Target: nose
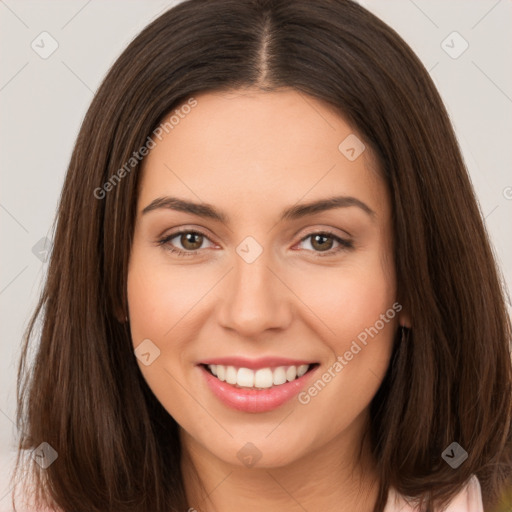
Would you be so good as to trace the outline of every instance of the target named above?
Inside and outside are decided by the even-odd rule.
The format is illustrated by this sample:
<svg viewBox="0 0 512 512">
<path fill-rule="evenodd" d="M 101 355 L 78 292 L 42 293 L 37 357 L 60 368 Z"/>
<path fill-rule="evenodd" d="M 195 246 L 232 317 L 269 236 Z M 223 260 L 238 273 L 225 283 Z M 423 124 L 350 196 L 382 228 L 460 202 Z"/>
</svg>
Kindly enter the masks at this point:
<svg viewBox="0 0 512 512">
<path fill-rule="evenodd" d="M 272 267 L 266 252 L 264 251 L 255 262 L 249 263 L 235 254 L 234 267 L 223 281 L 221 291 L 221 303 L 218 310 L 218 321 L 224 328 L 236 331 L 241 337 L 255 337 L 269 329 L 284 329 L 288 327 L 292 318 L 292 306 L 291 301 L 294 294 L 286 287 L 284 276 L 280 276 Z"/>
</svg>

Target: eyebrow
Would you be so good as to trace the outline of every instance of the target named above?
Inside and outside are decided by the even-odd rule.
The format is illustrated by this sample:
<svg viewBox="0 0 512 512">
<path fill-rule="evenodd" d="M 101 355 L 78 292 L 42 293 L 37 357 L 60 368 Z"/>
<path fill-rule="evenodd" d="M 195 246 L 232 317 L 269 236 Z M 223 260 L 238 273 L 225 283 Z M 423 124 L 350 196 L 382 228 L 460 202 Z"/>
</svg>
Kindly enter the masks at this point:
<svg viewBox="0 0 512 512">
<path fill-rule="evenodd" d="M 297 204 L 287 208 L 282 212 L 280 220 L 295 220 L 303 217 L 338 208 L 353 207 L 358 207 L 373 219 L 376 215 L 375 211 L 362 201 L 354 197 L 348 196 L 336 196 L 301 204 Z M 156 198 L 142 210 L 142 215 L 158 209 L 169 209 L 189 213 L 198 216 L 218 221 L 228 225 L 230 219 L 225 213 L 206 203 L 196 203 L 178 198 L 169 196 Z"/>
</svg>

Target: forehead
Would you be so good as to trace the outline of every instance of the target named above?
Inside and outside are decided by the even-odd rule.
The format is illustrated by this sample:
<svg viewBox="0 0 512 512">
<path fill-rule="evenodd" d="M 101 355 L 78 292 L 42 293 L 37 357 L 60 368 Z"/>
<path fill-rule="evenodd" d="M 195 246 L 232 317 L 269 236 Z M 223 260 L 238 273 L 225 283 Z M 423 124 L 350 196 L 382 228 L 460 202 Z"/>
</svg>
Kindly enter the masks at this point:
<svg viewBox="0 0 512 512">
<path fill-rule="evenodd" d="M 173 116 L 172 128 L 168 127 L 144 161 L 140 197 L 140 202 L 147 202 L 158 196 L 181 194 L 195 200 L 200 198 L 213 203 L 218 201 L 236 203 L 240 206 L 256 198 L 260 200 L 259 208 L 273 204 L 293 204 L 302 198 L 311 199 L 339 194 L 364 196 L 364 200 L 373 202 L 376 209 L 385 208 L 385 187 L 377 172 L 377 165 L 368 147 L 355 159 L 347 158 L 345 140 L 359 152 L 364 146 L 354 129 L 326 103 L 292 89 L 273 92 L 246 90 L 205 92 L 194 96 L 196 103 L 194 107 L 181 110 L 179 105 L 166 118 Z"/>
</svg>

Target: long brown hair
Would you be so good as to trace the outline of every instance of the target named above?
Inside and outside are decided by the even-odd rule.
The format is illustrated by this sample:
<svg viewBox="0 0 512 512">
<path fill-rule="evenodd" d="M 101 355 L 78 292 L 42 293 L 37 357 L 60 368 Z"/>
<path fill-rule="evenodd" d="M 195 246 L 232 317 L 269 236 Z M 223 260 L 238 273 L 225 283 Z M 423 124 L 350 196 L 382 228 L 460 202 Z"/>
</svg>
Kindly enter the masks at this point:
<svg viewBox="0 0 512 512">
<path fill-rule="evenodd" d="M 116 61 L 94 97 L 77 138 L 60 200 L 47 279 L 39 302 L 26 331 L 19 367 L 17 424 L 21 436 L 15 478 L 23 466 L 33 480 L 36 503 L 72 511 L 156 512 L 187 509 L 180 464 L 180 449 L 177 424 L 150 391 L 136 363 L 128 325 L 119 320 L 127 312 L 126 279 L 135 218 L 140 162 L 126 165 L 168 113 L 198 92 L 255 87 L 268 91 L 289 87 L 327 102 L 357 130 L 377 157 L 393 203 L 394 251 L 399 298 L 413 323 L 403 342 L 397 337 L 387 375 L 371 404 L 371 445 L 382 478 L 376 511 L 382 511 L 390 485 L 409 497 L 421 499 L 427 510 L 448 502 L 473 473 L 479 478 L 486 504 L 493 503 L 511 472 L 511 368 L 509 350 L 511 330 L 499 277 L 488 238 L 448 115 L 427 72 L 413 52 L 393 30 L 356 3 L 346 0 L 188 0 L 170 9 L 143 30 Z M 468 459 L 454 471 L 440 456 L 454 440 L 468 452 Z M 46 469 L 26 456 L 45 442 L 59 455 Z M 29 345 L 34 338 L 37 342 L 33 361 L 29 361 Z"/>
</svg>

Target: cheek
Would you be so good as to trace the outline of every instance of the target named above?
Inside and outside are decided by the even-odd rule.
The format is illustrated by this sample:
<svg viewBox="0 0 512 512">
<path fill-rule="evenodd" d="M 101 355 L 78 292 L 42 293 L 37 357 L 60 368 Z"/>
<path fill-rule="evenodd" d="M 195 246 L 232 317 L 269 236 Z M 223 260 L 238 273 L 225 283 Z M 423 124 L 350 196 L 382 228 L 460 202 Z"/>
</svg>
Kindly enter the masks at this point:
<svg viewBox="0 0 512 512">
<path fill-rule="evenodd" d="M 205 266 L 191 270 L 192 266 L 169 265 L 156 250 L 148 251 L 136 245 L 132 253 L 128 272 L 127 289 L 132 344 L 137 354 L 137 348 L 148 345 L 147 339 L 151 341 L 149 345 L 158 355 L 150 365 L 146 365 L 138 358 L 137 363 L 147 383 L 162 404 L 175 418 L 184 421 L 182 414 L 190 409 L 190 397 L 179 384 L 189 377 L 188 373 L 192 367 L 190 359 L 190 341 L 200 337 L 204 322 L 204 305 L 212 288 L 219 279 L 219 275 L 213 275 L 211 267 Z"/>
<path fill-rule="evenodd" d="M 188 414 L 179 414 L 190 409 L 190 398 L 179 383 L 183 381 L 182 369 L 185 362 L 181 359 L 185 353 L 181 348 L 187 341 L 182 331 L 193 328 L 188 322 L 191 317 L 190 313 L 197 301 L 206 291 L 206 285 L 202 286 L 190 285 L 190 278 L 184 272 L 172 271 L 141 250 L 136 249 L 132 255 L 128 272 L 127 289 L 131 335 L 134 349 L 144 346 L 144 352 L 150 352 L 150 364 L 145 364 L 141 358 L 137 358 L 137 363 L 144 378 L 149 387 L 168 412 L 178 421 L 187 424 Z"/>
<path fill-rule="evenodd" d="M 333 353 L 313 384 L 301 397 L 301 402 L 311 414 L 322 424 L 329 425 L 328 429 L 334 435 L 339 429 L 344 428 L 366 408 L 377 391 L 388 368 L 400 307 L 395 298 L 396 287 L 392 262 L 384 266 L 382 255 L 374 253 L 352 265 L 331 271 L 322 292 L 308 295 L 308 305 L 319 315 L 312 329 L 326 333 L 324 340 Z M 302 293 L 307 293 L 305 285 Z"/>
<path fill-rule="evenodd" d="M 188 316 L 201 298 L 207 294 L 212 285 L 212 276 L 206 271 L 199 270 L 191 274 L 190 270 L 180 270 L 176 265 L 172 268 L 161 261 L 157 261 L 149 255 L 134 253 L 130 264 L 127 287 L 130 322 L 133 341 L 135 345 L 142 339 L 147 338 L 165 341 L 167 345 L 173 338 L 170 334 L 173 330 L 178 331 L 182 323 L 187 323 Z"/>
<path fill-rule="evenodd" d="M 302 281 L 301 289 L 298 293 L 316 316 L 311 316 L 310 329 L 318 333 L 322 333 L 324 342 L 332 353 L 326 366 L 335 377 L 326 375 L 331 392 L 344 394 L 348 404 L 352 403 L 355 409 L 369 401 L 378 388 L 388 366 L 396 330 L 398 314 L 402 307 L 396 303 L 396 287 L 392 260 L 383 260 L 381 252 L 368 253 L 365 258 L 359 258 L 356 263 L 329 270 L 326 276 L 310 275 Z M 340 356 L 342 369 L 338 364 L 337 369 L 332 367 Z M 319 289 L 318 283 L 322 282 L 326 284 Z M 390 261 L 385 266 L 382 261 Z"/>
<path fill-rule="evenodd" d="M 317 332 L 325 333 L 334 348 L 342 350 L 347 342 L 376 323 L 392 306 L 395 301 L 396 287 L 392 264 L 383 264 L 379 254 L 370 252 L 364 257 L 355 258 L 335 268 L 318 268 L 313 272 L 303 273 L 301 278 L 295 278 L 297 294 L 314 314 Z M 391 324 L 395 323 L 396 314 L 392 311 Z"/>
</svg>

